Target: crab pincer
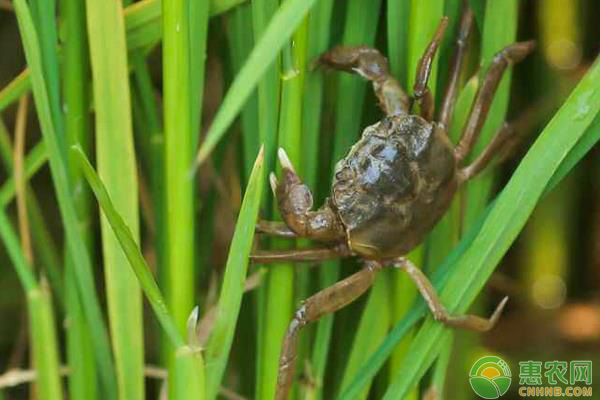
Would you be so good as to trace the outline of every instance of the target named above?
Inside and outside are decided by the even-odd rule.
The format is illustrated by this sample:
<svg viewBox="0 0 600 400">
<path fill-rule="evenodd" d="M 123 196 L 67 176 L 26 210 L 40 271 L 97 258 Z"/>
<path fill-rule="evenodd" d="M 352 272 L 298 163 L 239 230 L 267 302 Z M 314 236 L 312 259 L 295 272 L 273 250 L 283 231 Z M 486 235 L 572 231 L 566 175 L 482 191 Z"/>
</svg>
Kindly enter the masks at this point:
<svg viewBox="0 0 600 400">
<path fill-rule="evenodd" d="M 290 228 L 298 233 L 306 231 L 305 218 L 294 218 L 293 216 L 306 214 L 312 208 L 313 200 L 310 190 L 300 179 L 295 170 L 287 154 L 283 148 L 279 148 L 278 153 L 278 157 L 282 170 L 282 176 L 279 183 L 273 174 L 271 176 L 271 185 L 274 191 L 282 217 L 286 222 L 290 223 Z"/>
<path fill-rule="evenodd" d="M 305 185 L 297 174 L 287 154 L 283 148 L 278 148 L 278 158 L 283 172 L 279 181 L 273 173 L 270 176 L 270 184 L 276 198 L 280 213 L 287 226 L 297 235 L 326 241 L 339 240 L 343 235 L 343 227 L 328 203 L 317 210 L 312 210 L 313 204 L 313 197 L 309 188 Z"/>
</svg>

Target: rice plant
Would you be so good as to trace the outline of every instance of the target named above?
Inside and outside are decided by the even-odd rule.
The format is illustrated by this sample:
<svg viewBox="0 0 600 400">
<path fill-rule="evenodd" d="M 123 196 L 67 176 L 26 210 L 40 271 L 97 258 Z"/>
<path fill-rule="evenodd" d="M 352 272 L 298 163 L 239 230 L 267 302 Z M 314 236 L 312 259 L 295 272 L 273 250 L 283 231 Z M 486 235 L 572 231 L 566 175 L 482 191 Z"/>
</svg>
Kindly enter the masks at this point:
<svg viewBox="0 0 600 400">
<path fill-rule="evenodd" d="M 273 399 L 276 394 L 282 344 L 292 317 L 304 299 L 359 270 L 361 261 L 352 257 L 307 263 L 284 261 L 266 264 L 251 262 L 251 255 L 266 250 L 310 249 L 320 244 L 304 238 L 270 238 L 256 232 L 259 220 L 283 220 L 268 184 L 271 171 L 281 177 L 277 149 L 284 149 L 297 173 L 313 192 L 315 207 L 328 200 L 335 164 L 346 155 L 366 127 L 384 118 L 370 84 L 358 75 L 329 70 L 318 62 L 320 55 L 336 45 L 377 47 L 388 58 L 390 71 L 411 97 L 417 79 L 417 65 L 445 15 L 448 23 L 428 75 L 434 108 L 441 109 L 446 86 L 455 78 L 456 100 L 447 134 L 456 145 L 495 54 L 514 41 L 536 40 L 537 51 L 522 63 L 510 65 L 499 84 L 470 162 L 476 158 L 507 120 L 513 122 L 519 137 L 497 164 L 458 192 L 445 216 L 407 257 L 428 275 L 450 314 L 483 313 L 506 293 L 512 297 L 497 327 L 483 335 L 452 330 L 434 319 L 406 273 L 389 268 L 380 272 L 367 294 L 338 312 L 326 315 L 300 332 L 289 399 L 409 399 L 476 398 L 469 384 L 469 368 L 481 355 L 500 354 L 513 370 L 513 383 L 506 396 L 518 398 L 519 359 L 597 359 L 600 311 L 592 299 L 600 284 L 593 267 L 598 265 L 599 221 L 600 62 L 597 56 L 598 28 L 590 16 L 598 11 L 594 1 L 456 0 L 190 0 L 90 1 L 0 0 L 0 156 L 4 173 L 0 194 L 0 235 L 4 268 L 0 291 L 0 399 Z M 456 43 L 467 8 L 474 14 L 467 41 Z M 464 45 L 464 62 L 456 78 L 450 74 L 457 45 Z M 552 331 L 540 348 L 530 343 Z M 516 334 L 529 325 L 532 337 Z"/>
</svg>

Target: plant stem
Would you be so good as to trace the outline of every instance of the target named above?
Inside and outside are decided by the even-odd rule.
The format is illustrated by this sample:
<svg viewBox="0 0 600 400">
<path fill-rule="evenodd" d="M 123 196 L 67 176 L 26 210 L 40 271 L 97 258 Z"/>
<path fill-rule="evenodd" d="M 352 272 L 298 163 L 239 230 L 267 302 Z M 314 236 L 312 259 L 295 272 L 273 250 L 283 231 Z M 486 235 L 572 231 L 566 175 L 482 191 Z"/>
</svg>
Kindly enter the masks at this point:
<svg viewBox="0 0 600 400">
<path fill-rule="evenodd" d="M 139 220 L 136 161 L 133 143 L 132 123 L 125 29 L 120 2 L 114 1 L 96 2 L 87 0 L 87 15 L 96 117 L 96 155 L 99 174 L 104 181 L 118 211 L 125 219 L 136 241 L 139 240 Z M 142 298 L 140 288 L 135 276 L 130 269 L 126 268 L 127 260 L 106 219 L 102 215 L 101 222 L 102 244 L 110 326 L 116 365 L 119 395 L 120 399 L 142 400 L 145 396 L 143 370 L 144 361 L 143 338 Z"/>
<path fill-rule="evenodd" d="M 63 79 L 65 131 L 68 145 L 79 144 L 88 153 L 91 142 L 91 120 L 89 110 L 90 104 L 89 81 L 91 77 L 89 69 L 89 51 L 87 40 L 85 2 L 77 0 L 65 0 L 60 3 L 61 7 L 61 17 L 65 27 Z M 68 376 L 70 398 L 83 398 L 94 400 L 98 395 L 97 390 L 95 357 L 89 330 L 76 289 L 73 257 L 65 247 L 65 268 L 64 279 L 66 311 L 70 322 L 66 334 L 68 363 L 73 370 Z M 71 192 L 80 226 L 89 228 L 81 230 L 81 234 L 88 251 L 92 254 L 94 236 L 91 229 L 93 214 L 91 203 L 91 193 L 85 189 L 83 179 L 69 156 Z"/>
<path fill-rule="evenodd" d="M 200 41 L 205 40 L 208 4 L 206 1 L 191 3 L 184 0 L 165 0 L 162 5 L 163 17 L 163 89 L 165 188 L 164 209 L 166 240 L 164 274 L 167 302 L 180 332 L 185 332 L 187 319 L 194 306 L 195 300 L 195 219 L 194 182 L 189 172 L 198 133 L 201 81 L 198 77 L 198 71 L 192 72 L 193 68 L 203 71 L 204 54 L 191 54 L 204 46 Z M 204 394 L 204 387 L 196 387 L 203 393 L 194 393 L 186 388 L 185 380 L 188 373 L 181 368 L 180 361 L 176 356 L 169 364 L 170 376 L 169 395 L 174 399 L 193 398 Z M 194 32 L 204 32 L 203 37 L 190 37 Z"/>
</svg>

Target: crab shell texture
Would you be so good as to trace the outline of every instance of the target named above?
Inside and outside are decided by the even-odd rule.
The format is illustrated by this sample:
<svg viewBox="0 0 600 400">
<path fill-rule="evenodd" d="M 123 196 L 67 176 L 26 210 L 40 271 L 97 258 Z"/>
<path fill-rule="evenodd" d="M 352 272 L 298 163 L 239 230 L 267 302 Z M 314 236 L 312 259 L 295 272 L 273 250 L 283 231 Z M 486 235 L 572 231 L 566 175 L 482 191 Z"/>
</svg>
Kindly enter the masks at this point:
<svg viewBox="0 0 600 400">
<path fill-rule="evenodd" d="M 366 258 L 383 259 L 404 255 L 420 243 L 448 208 L 457 187 L 457 169 L 452 145 L 441 125 L 431 123 L 416 115 L 400 115 L 388 117 L 364 130 L 361 138 L 351 149 L 346 157 L 337 163 L 332 186 L 332 200 L 339 217 L 345 228 L 347 243 L 354 253 Z"/>
</svg>

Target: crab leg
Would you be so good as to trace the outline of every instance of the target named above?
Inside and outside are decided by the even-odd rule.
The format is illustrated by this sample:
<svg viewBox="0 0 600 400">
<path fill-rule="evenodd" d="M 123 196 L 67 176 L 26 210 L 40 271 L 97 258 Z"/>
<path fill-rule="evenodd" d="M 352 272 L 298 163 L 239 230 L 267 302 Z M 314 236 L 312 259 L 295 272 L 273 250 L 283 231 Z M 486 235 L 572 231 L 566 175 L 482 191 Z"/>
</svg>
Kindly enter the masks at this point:
<svg viewBox="0 0 600 400">
<path fill-rule="evenodd" d="M 484 123 L 495 93 L 504 72 L 508 66 L 520 61 L 532 51 L 535 45 L 534 41 L 527 41 L 525 42 L 518 42 L 506 47 L 495 55 L 489 67 L 485 77 L 478 91 L 461 139 L 455 149 L 455 153 L 456 159 L 460 162 L 465 158 L 472 148 L 480 133 Z"/>
<path fill-rule="evenodd" d="M 450 315 L 440 300 L 433 286 L 426 276 L 406 258 L 401 258 L 394 262 L 394 266 L 405 270 L 416 285 L 420 293 L 426 302 L 436 320 L 452 327 L 473 330 L 483 332 L 487 331 L 493 328 L 500 316 L 509 297 L 506 297 L 501 301 L 489 319 L 473 315 L 466 315 L 456 316 Z"/>
<path fill-rule="evenodd" d="M 365 46 L 348 47 L 344 46 L 338 46 L 333 48 L 329 51 L 321 55 L 317 62 L 322 65 L 348 72 L 353 72 L 372 82 L 375 93 L 379 101 L 381 107 L 388 116 L 403 114 L 408 113 L 409 103 L 409 98 L 397 81 L 390 73 L 387 59 L 376 49 Z"/>
<path fill-rule="evenodd" d="M 458 83 L 461 67 L 464 60 L 466 47 L 469 34 L 471 30 L 473 18 L 473 13 L 469 7 L 465 5 L 465 10 L 462 16 L 458 36 L 456 42 L 456 49 L 453 58 L 449 76 L 449 79 L 443 99 L 439 116 L 439 122 L 447 129 L 450 125 L 455 104 L 458 87 Z"/>
<path fill-rule="evenodd" d="M 292 383 L 295 370 L 296 350 L 299 332 L 302 327 L 317 320 L 324 315 L 337 311 L 355 300 L 370 288 L 377 272 L 381 268 L 380 264 L 373 262 L 368 262 L 365 268 L 308 298 L 297 311 L 290 324 L 284 340 L 280 357 L 275 400 L 286 400 Z"/>
<path fill-rule="evenodd" d="M 514 135 L 515 133 L 514 127 L 510 124 L 505 122 L 490 142 L 472 163 L 463 168 L 459 172 L 459 179 L 460 183 L 465 182 L 473 177 L 483 170 L 488 165 L 491 160 L 505 145 Z"/>
<path fill-rule="evenodd" d="M 434 110 L 433 97 L 430 90 L 427 85 L 431 72 L 433 60 L 437 51 L 438 46 L 448 25 L 448 17 L 443 17 L 439 24 L 434 37 L 426 49 L 418 64 L 415 82 L 413 89 L 413 96 L 415 101 L 419 103 L 421 110 L 421 114 L 426 120 L 431 121 L 433 118 Z"/>
<path fill-rule="evenodd" d="M 349 256 L 350 254 L 346 247 L 337 246 L 339 247 L 325 248 L 302 249 L 284 250 L 271 250 L 263 251 L 259 250 L 250 255 L 250 260 L 255 263 L 263 263 L 286 262 L 290 261 L 297 262 L 312 262 L 336 259 Z"/>
</svg>

